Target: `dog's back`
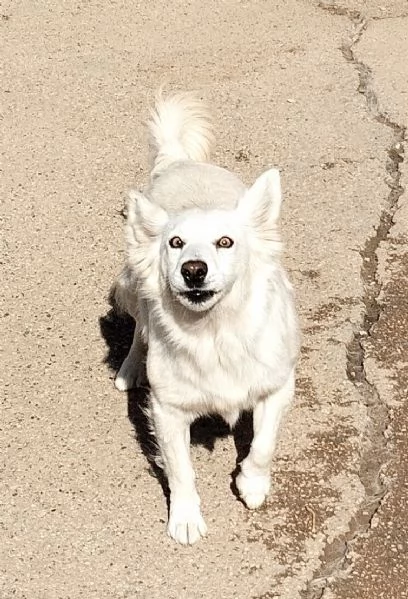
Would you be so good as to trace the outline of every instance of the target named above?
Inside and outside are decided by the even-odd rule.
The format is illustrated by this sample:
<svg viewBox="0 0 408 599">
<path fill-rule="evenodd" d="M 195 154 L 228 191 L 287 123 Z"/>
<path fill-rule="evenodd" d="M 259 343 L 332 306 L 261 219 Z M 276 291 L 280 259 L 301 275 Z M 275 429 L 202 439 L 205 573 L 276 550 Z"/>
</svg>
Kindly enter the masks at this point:
<svg viewBox="0 0 408 599">
<path fill-rule="evenodd" d="M 205 106 L 190 94 L 180 93 L 172 95 L 165 99 L 159 97 L 152 112 L 148 125 L 150 141 L 151 181 L 144 194 L 165 209 L 172 212 L 198 207 L 204 209 L 233 209 L 246 188 L 238 177 L 227 170 L 208 163 L 213 136 L 211 122 Z"/>
</svg>

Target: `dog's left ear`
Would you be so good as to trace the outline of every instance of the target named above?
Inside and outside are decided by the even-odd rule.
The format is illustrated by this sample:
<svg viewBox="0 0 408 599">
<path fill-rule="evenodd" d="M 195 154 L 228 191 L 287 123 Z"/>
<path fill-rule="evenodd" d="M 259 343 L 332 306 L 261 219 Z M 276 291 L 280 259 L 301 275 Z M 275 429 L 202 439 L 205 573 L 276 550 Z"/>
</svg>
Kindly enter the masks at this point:
<svg viewBox="0 0 408 599">
<path fill-rule="evenodd" d="M 276 235 L 276 224 L 279 216 L 282 199 L 279 170 L 275 169 L 270 169 L 261 175 L 247 191 L 238 204 L 237 210 L 242 215 L 246 222 L 250 223 L 264 237 L 269 238 L 268 233 Z"/>
</svg>

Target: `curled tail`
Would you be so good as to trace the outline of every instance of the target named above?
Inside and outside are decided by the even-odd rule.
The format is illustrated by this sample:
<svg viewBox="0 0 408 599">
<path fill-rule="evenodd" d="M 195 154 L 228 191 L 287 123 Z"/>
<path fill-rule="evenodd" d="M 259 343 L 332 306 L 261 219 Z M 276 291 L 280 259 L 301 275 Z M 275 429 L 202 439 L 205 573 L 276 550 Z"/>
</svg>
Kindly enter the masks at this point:
<svg viewBox="0 0 408 599">
<path fill-rule="evenodd" d="M 212 127 L 206 107 L 192 95 L 185 93 L 175 93 L 166 98 L 159 96 L 153 109 L 148 124 L 150 139 L 151 167 L 155 173 L 165 168 L 173 161 L 184 160 L 204 161 L 208 160 L 211 143 L 213 139 Z"/>
</svg>

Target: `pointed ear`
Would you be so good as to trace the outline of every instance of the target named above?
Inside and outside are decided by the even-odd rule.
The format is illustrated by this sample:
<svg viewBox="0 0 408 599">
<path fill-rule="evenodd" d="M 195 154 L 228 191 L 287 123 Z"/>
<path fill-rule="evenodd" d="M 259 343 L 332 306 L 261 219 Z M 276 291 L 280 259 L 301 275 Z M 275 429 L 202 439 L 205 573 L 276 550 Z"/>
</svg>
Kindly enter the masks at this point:
<svg viewBox="0 0 408 599">
<path fill-rule="evenodd" d="M 267 233 L 268 229 L 275 228 L 279 215 L 282 198 L 279 171 L 276 169 L 270 169 L 261 175 L 247 191 L 238 204 L 238 210 L 246 221 L 261 232 Z"/>
<path fill-rule="evenodd" d="M 166 224 L 168 220 L 167 212 L 159 206 L 153 203 L 141 193 L 133 190 L 129 194 L 127 205 L 127 223 L 131 230 L 137 242 L 147 241 L 156 237 L 160 234 L 163 228 Z"/>
</svg>

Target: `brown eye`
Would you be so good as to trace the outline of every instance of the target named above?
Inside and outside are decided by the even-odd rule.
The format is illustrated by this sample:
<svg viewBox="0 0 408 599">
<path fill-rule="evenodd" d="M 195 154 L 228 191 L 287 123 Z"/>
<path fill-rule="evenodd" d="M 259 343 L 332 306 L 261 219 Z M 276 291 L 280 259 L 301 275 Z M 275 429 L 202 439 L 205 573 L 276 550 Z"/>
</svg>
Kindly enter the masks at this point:
<svg viewBox="0 0 408 599">
<path fill-rule="evenodd" d="M 232 239 L 226 236 L 223 237 L 222 237 L 216 242 L 216 246 L 219 248 L 229 248 L 233 246 L 234 242 Z"/>
<path fill-rule="evenodd" d="M 181 249 L 184 245 L 184 243 L 181 239 L 181 238 L 177 236 L 170 239 L 169 242 L 170 247 L 175 248 Z"/>
</svg>

